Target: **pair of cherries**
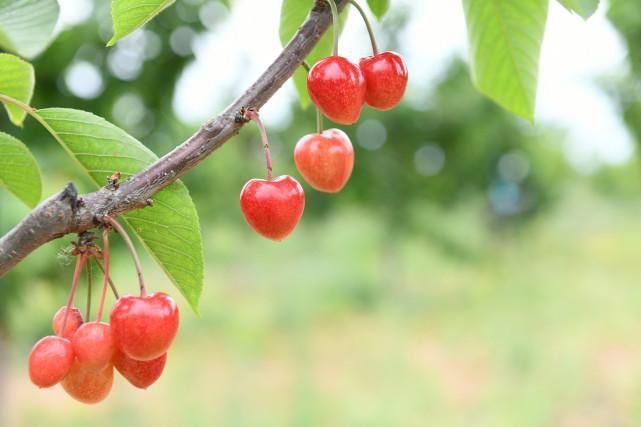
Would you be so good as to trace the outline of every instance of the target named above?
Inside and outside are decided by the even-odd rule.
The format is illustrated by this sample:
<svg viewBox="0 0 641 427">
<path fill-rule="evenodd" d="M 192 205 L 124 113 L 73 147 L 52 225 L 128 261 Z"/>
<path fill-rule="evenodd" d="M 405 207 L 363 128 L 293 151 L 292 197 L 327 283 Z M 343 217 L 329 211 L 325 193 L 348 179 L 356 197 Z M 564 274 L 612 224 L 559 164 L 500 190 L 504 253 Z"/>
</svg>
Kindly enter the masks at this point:
<svg viewBox="0 0 641 427">
<path fill-rule="evenodd" d="M 53 318 L 53 328 L 56 335 L 44 337 L 34 345 L 29 357 L 29 372 L 31 380 L 37 387 L 46 388 L 61 383 L 66 392 L 77 400 L 87 404 L 97 403 L 105 399 L 112 388 L 114 368 L 134 386 L 144 389 L 153 384 L 161 375 L 166 364 L 167 352 L 177 332 L 179 323 L 179 312 L 175 301 L 165 293 L 157 293 L 147 296 L 127 296 L 119 298 L 114 305 L 110 317 L 110 324 L 98 321 L 85 322 L 79 310 L 72 306 L 67 315 L 67 307 L 62 307 Z"/>
</svg>

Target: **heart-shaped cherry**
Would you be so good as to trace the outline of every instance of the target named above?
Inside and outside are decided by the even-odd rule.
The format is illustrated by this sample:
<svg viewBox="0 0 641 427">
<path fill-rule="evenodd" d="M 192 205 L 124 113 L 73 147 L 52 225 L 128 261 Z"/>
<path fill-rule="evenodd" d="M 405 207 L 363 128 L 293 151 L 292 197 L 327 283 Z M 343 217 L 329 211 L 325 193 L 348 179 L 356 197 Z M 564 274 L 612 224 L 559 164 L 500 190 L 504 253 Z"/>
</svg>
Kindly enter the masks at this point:
<svg viewBox="0 0 641 427">
<path fill-rule="evenodd" d="M 110 364 L 115 351 L 115 345 L 110 325 L 103 322 L 90 322 L 82 325 L 75 333 L 72 339 L 72 346 L 77 359 L 82 365 L 88 368 L 96 370 L 101 370 Z"/>
<path fill-rule="evenodd" d="M 179 324 L 179 310 L 173 298 L 161 292 L 146 296 L 125 296 L 118 299 L 113 308 L 110 317 L 112 332 L 117 348 L 133 359 L 141 361 L 148 361 L 158 358 L 167 351 L 176 335 Z"/>
<path fill-rule="evenodd" d="M 338 129 L 329 129 L 319 133 L 310 134 L 301 138 L 296 145 L 294 155 L 296 165 L 300 173 L 311 186 L 317 190 L 332 193 L 336 193 L 345 185 L 351 174 L 354 162 L 354 151 L 348 136 L 342 131 Z"/>
<path fill-rule="evenodd" d="M 246 183 L 241 192 L 240 200 L 241 209 L 249 225 L 261 235 L 272 240 L 278 241 L 284 239 L 293 231 L 302 215 L 305 204 L 304 192 L 299 182 L 291 176 L 284 175 L 271 180 L 252 179 Z"/>
<path fill-rule="evenodd" d="M 74 359 L 74 355 L 71 343 L 68 339 L 56 336 L 46 336 L 36 343 L 30 353 L 28 362 L 30 378 L 33 384 L 41 388 L 51 387 L 61 381 L 70 372 Z"/>
<path fill-rule="evenodd" d="M 67 323 L 65 327 L 65 330 L 62 334 L 61 331 L 66 311 L 66 306 L 62 306 L 56 313 L 53 318 L 52 323 L 53 329 L 56 335 L 61 336 L 70 340 L 76 331 L 84 322 L 83 316 L 77 307 L 73 307 L 71 308 L 67 317 Z"/>
<path fill-rule="evenodd" d="M 88 404 L 95 404 L 105 399 L 111 390 L 113 383 L 113 365 L 109 364 L 101 370 L 96 370 L 86 366 L 76 360 L 68 374 L 62 382 L 62 386 L 69 395 L 80 402 Z"/>
<path fill-rule="evenodd" d="M 358 67 L 347 59 L 339 56 L 330 56 L 316 63 L 308 73 L 307 82 L 308 91 L 312 101 L 321 112 L 336 123 L 349 125 L 358 121 L 365 98 L 366 86 L 365 78 Z"/>
<path fill-rule="evenodd" d="M 118 350 L 113 357 L 114 365 L 118 372 L 134 386 L 141 389 L 146 389 L 158 380 L 164 369 L 167 358 L 167 352 L 155 359 L 148 361 L 139 361 L 132 359 Z"/>
<path fill-rule="evenodd" d="M 388 110 L 396 106 L 401 100 L 405 91 L 408 79 L 408 72 L 405 64 L 401 56 L 393 52 L 384 52 L 360 59 L 359 65 L 366 82 L 365 102 L 370 106 L 379 110 Z"/>
</svg>

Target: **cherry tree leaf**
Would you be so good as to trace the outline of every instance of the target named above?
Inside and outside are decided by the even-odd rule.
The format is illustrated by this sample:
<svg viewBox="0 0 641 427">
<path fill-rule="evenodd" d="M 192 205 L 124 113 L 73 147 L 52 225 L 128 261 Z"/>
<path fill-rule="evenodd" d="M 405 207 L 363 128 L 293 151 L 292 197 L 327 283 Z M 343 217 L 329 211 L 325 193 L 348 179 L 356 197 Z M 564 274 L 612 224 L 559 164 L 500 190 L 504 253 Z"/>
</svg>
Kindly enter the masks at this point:
<svg viewBox="0 0 641 427">
<path fill-rule="evenodd" d="M 29 104 L 32 97 L 35 84 L 35 77 L 32 65 L 16 56 L 4 53 L 0 53 L 0 94 L 6 95 L 24 103 Z M 8 103 L 3 103 L 11 121 L 18 126 L 22 126 L 26 113 L 23 109 Z"/>
<path fill-rule="evenodd" d="M 198 311 L 198 302 L 202 291 L 204 262 L 202 242 L 198 214 L 186 187 L 182 182 L 177 181 L 155 195 L 153 199 L 153 206 L 130 212 L 123 216 L 149 252 L 158 262 L 195 311 Z M 104 185 L 108 176 L 118 170 L 126 178 L 140 171 L 157 159 L 156 155 L 144 145 L 121 129 L 100 117 L 84 111 L 59 108 L 37 110 L 38 113 L 51 129 L 52 134 L 67 151 L 82 167 L 99 187 Z"/>
<path fill-rule="evenodd" d="M 311 10 L 314 6 L 314 0 L 283 0 L 281 8 L 281 14 L 279 32 L 280 40 L 283 46 L 288 43 L 305 20 Z M 318 61 L 332 54 L 332 41 L 333 37 L 331 26 L 305 60 L 311 66 Z M 293 82 L 299 96 L 302 108 L 305 109 L 309 107 L 311 100 L 307 91 L 307 72 L 300 66 L 293 75 Z M 347 9 L 341 15 L 339 25 L 339 31 L 342 31 L 347 15 Z"/>
<path fill-rule="evenodd" d="M 59 6 L 56 0 L 0 0 L 0 47 L 8 51 L 16 53 L 27 58 L 33 58 L 42 52 L 51 41 L 59 13 Z"/>
<path fill-rule="evenodd" d="M 5 188 L 28 206 L 32 208 L 36 206 L 41 197 L 42 189 L 42 182 L 40 170 L 36 161 L 29 149 L 20 141 L 14 137 L 0 131 L 0 186 Z"/>
<path fill-rule="evenodd" d="M 509 111 L 533 122 L 535 108 L 540 50 L 547 18 L 548 0 L 463 0 L 471 57 L 471 72 L 474 83 L 480 91 Z"/>
<path fill-rule="evenodd" d="M 587 19 L 597 10 L 599 4 L 599 0 L 558 0 L 560 4 L 570 11 L 576 13 L 582 17 L 582 18 Z"/>
<path fill-rule="evenodd" d="M 112 0 L 111 12 L 114 30 L 114 34 L 106 46 L 111 46 L 130 33 L 144 25 L 164 10 L 175 2 L 175 0 Z"/>
<path fill-rule="evenodd" d="M 389 0 L 367 0 L 367 4 L 372 12 L 376 17 L 379 21 L 386 14 L 389 8 L 390 4 Z"/>
</svg>

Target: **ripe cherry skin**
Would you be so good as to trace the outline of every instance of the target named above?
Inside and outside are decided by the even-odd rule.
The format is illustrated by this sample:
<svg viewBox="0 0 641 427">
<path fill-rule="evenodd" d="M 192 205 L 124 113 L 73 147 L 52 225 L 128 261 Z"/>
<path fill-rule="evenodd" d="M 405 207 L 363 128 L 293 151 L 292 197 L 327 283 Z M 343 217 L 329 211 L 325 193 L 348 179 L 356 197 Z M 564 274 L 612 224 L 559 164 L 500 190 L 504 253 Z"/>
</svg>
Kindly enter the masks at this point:
<svg viewBox="0 0 641 427">
<path fill-rule="evenodd" d="M 84 366 L 90 369 L 101 370 L 110 364 L 115 351 L 115 345 L 110 325 L 103 322 L 90 322 L 82 325 L 75 333 L 72 339 L 72 344 L 75 355 L 78 361 Z"/>
<path fill-rule="evenodd" d="M 47 336 L 38 341 L 31 351 L 28 362 L 30 378 L 33 384 L 41 388 L 45 388 L 53 386 L 65 378 L 70 371 L 74 360 L 74 355 L 71 343 L 68 339 L 55 336 Z"/>
<path fill-rule="evenodd" d="M 86 366 L 76 360 L 73 365 L 69 373 L 62 382 L 62 386 L 69 395 L 80 402 L 88 404 L 94 404 L 100 402 L 106 398 L 111 390 L 113 383 L 113 365 L 110 364 L 101 370 L 96 370 Z"/>
<path fill-rule="evenodd" d="M 142 389 L 146 389 L 158 380 L 164 369 L 167 358 L 167 352 L 155 359 L 148 361 L 137 361 L 128 357 L 124 353 L 117 351 L 113 358 L 114 366 L 123 377 L 136 387 Z"/>
<path fill-rule="evenodd" d="M 67 318 L 67 322 L 64 333 L 60 333 L 63 324 L 66 311 L 66 306 L 62 306 L 56 313 L 52 321 L 52 326 L 56 335 L 61 336 L 70 340 L 75 332 L 84 322 L 83 316 L 77 307 L 72 307 Z"/>
<path fill-rule="evenodd" d="M 145 361 L 156 359 L 167 351 L 176 335 L 179 324 L 179 310 L 173 298 L 161 292 L 145 296 L 125 296 L 118 299 L 113 308 L 110 317 L 112 332 L 117 348 L 134 360 Z"/>
<path fill-rule="evenodd" d="M 294 157 L 297 168 L 306 181 L 315 189 L 330 193 L 335 193 L 342 189 L 351 175 L 354 162 L 354 154 L 353 147 L 347 135 L 339 129 L 329 129 L 319 133 L 309 134 L 299 140 L 295 148 Z"/>
<path fill-rule="evenodd" d="M 365 102 L 370 106 L 379 110 L 388 110 L 396 106 L 401 100 L 405 92 L 408 79 L 408 72 L 405 64 L 401 56 L 393 52 L 384 52 L 376 55 L 360 59 L 359 65 L 366 82 Z"/>
<path fill-rule="evenodd" d="M 358 66 L 343 57 L 337 56 L 330 56 L 316 63 L 309 72 L 307 79 L 307 85 L 310 98 L 319 110 L 330 119 L 336 123 L 349 125 L 357 122 L 365 99 L 366 84 L 365 79 Z"/>
<path fill-rule="evenodd" d="M 302 215 L 305 204 L 304 192 L 299 182 L 290 176 L 284 175 L 271 180 L 253 179 L 247 182 L 241 191 L 240 200 L 241 209 L 248 224 L 262 236 L 275 241 L 279 241 L 285 238 L 293 231 Z"/>
</svg>

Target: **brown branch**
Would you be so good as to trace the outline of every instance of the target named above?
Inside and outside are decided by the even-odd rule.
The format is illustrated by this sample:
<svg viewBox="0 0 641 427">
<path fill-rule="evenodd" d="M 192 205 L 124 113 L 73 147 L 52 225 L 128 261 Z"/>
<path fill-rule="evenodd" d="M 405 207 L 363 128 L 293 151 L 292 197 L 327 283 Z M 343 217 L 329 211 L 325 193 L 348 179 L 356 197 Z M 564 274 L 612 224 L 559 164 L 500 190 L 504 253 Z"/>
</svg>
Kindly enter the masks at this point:
<svg viewBox="0 0 641 427">
<path fill-rule="evenodd" d="M 243 107 L 260 109 L 294 73 L 331 24 L 331 14 L 329 6 L 325 0 L 317 0 L 312 11 L 289 43 L 275 60 L 249 88 L 221 114 L 204 125 L 186 141 L 139 173 L 122 182 L 118 187 L 108 186 L 95 192 L 77 197 L 74 186 L 70 183 L 63 192 L 42 202 L 22 221 L 0 239 L 0 276 L 6 273 L 33 251 L 47 242 L 71 233 L 78 233 L 99 225 L 107 214 L 115 217 L 132 210 L 143 208 L 151 203 L 153 195 L 175 181 L 238 133 L 245 122 L 240 112 Z M 340 10 L 347 4 L 347 0 L 337 0 Z"/>
</svg>

